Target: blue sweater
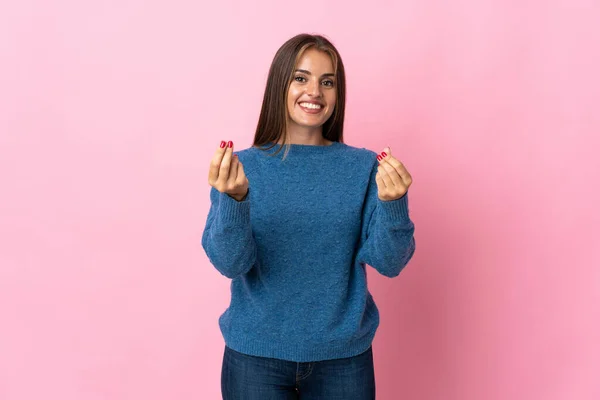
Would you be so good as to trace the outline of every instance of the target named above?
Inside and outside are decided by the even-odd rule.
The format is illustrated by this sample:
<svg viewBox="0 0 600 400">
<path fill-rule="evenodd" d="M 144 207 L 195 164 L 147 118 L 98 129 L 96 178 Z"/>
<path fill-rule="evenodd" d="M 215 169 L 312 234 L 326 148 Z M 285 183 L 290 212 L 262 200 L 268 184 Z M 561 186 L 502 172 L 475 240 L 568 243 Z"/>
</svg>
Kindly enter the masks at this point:
<svg viewBox="0 0 600 400">
<path fill-rule="evenodd" d="M 231 279 L 231 303 L 219 319 L 219 325 L 227 346 L 241 353 L 299 362 L 307 362 L 349 357 L 365 352 L 372 343 L 379 323 L 379 312 L 367 286 L 366 263 L 388 278 L 397 276 L 412 257 L 415 249 L 414 228 L 408 212 L 408 194 L 397 200 L 381 201 L 377 195 L 376 175 L 378 163 L 376 152 L 336 142 L 329 146 L 293 144 L 284 161 L 285 146 L 275 157 L 266 154 L 273 154 L 279 145 L 267 151 L 252 147 L 237 152 L 249 182 L 249 191 L 246 198 L 239 202 L 211 187 L 211 204 L 202 238 L 202 245 L 210 261 L 221 274 Z"/>
</svg>

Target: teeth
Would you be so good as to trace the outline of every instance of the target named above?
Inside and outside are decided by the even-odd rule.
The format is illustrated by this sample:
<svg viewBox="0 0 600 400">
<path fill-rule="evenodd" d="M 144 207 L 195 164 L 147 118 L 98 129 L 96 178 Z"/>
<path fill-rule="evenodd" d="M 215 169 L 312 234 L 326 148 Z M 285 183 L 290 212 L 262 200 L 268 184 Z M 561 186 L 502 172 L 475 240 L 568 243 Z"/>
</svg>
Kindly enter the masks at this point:
<svg viewBox="0 0 600 400">
<path fill-rule="evenodd" d="M 320 109 L 321 107 L 321 106 L 317 104 L 309 103 L 303 102 L 305 103 L 300 103 L 301 106 L 306 108 L 315 109 Z"/>
</svg>

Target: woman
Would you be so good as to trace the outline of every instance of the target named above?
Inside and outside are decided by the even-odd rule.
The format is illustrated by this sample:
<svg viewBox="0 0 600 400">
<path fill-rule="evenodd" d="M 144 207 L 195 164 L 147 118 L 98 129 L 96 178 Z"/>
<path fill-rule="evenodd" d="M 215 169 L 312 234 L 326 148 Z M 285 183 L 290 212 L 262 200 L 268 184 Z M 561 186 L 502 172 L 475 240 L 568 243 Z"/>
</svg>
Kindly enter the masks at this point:
<svg viewBox="0 0 600 400">
<path fill-rule="evenodd" d="M 209 176 L 211 205 L 202 239 L 202 245 L 210 261 L 220 273 L 231 279 L 231 304 L 218 320 L 225 342 L 221 381 L 223 399 L 288 399 L 375 399 L 375 382 L 371 345 L 379 322 L 379 313 L 367 286 L 366 263 L 387 277 L 396 277 L 411 258 L 415 249 L 414 226 L 409 217 L 407 191 L 412 181 L 410 174 L 387 147 L 381 154 L 343 144 L 345 92 L 344 66 L 337 50 L 325 37 L 303 34 L 291 38 L 278 50 L 271 65 L 253 146 L 233 154 L 233 143 L 222 141 L 211 162 Z"/>
</svg>

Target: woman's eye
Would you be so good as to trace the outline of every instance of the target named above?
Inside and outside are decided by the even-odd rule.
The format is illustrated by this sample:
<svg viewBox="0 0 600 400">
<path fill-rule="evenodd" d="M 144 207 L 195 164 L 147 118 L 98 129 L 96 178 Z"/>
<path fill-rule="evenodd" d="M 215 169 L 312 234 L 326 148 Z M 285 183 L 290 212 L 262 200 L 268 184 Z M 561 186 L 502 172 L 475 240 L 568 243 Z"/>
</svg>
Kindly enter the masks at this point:
<svg viewBox="0 0 600 400">
<path fill-rule="evenodd" d="M 294 79 L 299 82 L 304 82 L 306 79 L 304 77 L 300 76 L 296 76 Z"/>
<path fill-rule="evenodd" d="M 330 87 L 334 85 L 334 82 L 331 80 L 326 80 L 322 82 L 324 83 L 323 84 L 326 86 L 330 86 Z"/>
</svg>

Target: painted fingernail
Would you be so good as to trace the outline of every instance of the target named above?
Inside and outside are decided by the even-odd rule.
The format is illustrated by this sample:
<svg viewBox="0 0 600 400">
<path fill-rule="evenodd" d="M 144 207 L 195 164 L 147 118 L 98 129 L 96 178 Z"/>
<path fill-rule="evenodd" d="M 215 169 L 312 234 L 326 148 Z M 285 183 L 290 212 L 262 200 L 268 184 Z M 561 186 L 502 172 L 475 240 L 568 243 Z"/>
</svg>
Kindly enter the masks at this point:
<svg viewBox="0 0 600 400">
<path fill-rule="evenodd" d="M 224 148 L 226 144 L 226 142 L 225 141 L 221 141 L 220 146 L 222 148 Z"/>
<path fill-rule="evenodd" d="M 378 161 L 381 161 L 382 157 L 381 155 L 378 155 L 377 158 Z"/>
<path fill-rule="evenodd" d="M 384 157 L 388 156 L 387 155 L 387 153 L 383 152 L 380 154 Z"/>
<path fill-rule="evenodd" d="M 233 142 L 231 141 L 228 142 L 228 147 L 231 148 L 233 147 Z"/>
</svg>

